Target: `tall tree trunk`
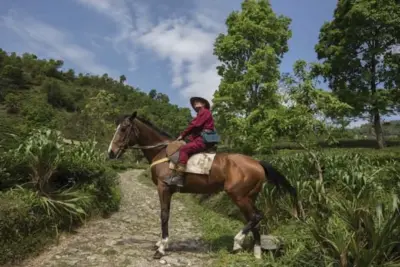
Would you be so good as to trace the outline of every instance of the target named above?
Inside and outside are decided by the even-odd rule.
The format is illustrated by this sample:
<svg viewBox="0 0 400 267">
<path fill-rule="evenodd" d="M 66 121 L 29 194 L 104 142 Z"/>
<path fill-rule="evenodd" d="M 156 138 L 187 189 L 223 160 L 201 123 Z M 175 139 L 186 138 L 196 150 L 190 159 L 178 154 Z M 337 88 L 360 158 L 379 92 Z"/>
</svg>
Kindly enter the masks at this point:
<svg viewBox="0 0 400 267">
<path fill-rule="evenodd" d="M 385 147 L 385 145 L 383 137 L 383 131 L 381 123 L 381 118 L 380 114 L 379 109 L 377 106 L 376 93 L 377 93 L 376 82 L 376 67 L 377 63 L 375 55 L 372 55 L 371 66 L 371 83 L 370 83 L 373 100 L 372 117 L 373 115 L 373 125 L 377 142 L 379 150 Z"/>
<path fill-rule="evenodd" d="M 385 144 L 383 136 L 383 131 L 381 121 L 381 117 L 378 109 L 374 109 L 373 114 L 373 125 L 377 142 L 379 150 L 385 147 Z"/>
</svg>

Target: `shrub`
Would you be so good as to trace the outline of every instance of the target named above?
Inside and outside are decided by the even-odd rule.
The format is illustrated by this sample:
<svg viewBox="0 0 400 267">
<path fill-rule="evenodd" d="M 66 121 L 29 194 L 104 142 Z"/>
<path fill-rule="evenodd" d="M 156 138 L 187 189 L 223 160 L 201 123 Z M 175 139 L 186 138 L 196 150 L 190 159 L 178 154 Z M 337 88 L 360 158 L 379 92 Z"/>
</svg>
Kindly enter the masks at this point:
<svg viewBox="0 0 400 267">
<path fill-rule="evenodd" d="M 55 237 L 59 231 L 67 231 L 78 225 L 91 216 L 98 215 L 106 215 L 119 209 L 120 195 L 116 173 L 106 166 L 104 155 L 97 150 L 95 142 L 82 142 L 77 145 L 66 145 L 58 132 L 44 129 L 33 132 L 18 148 L 10 150 L 0 155 L 0 221 L 0 251 L 5 251 L 0 257 L 0 264 L 10 261 L 14 262 L 21 259 L 30 253 L 36 252 Z"/>
<path fill-rule="evenodd" d="M 280 258 L 269 259 L 279 266 L 387 266 L 400 263 L 400 237 L 400 216 L 398 208 L 398 196 L 400 192 L 400 165 L 398 161 L 398 151 L 391 149 L 381 151 L 373 150 L 344 150 L 335 149 L 316 152 L 313 156 L 306 152 L 301 152 L 279 155 L 258 156 L 269 161 L 286 176 L 297 189 L 306 215 L 304 221 L 295 221 L 291 215 L 291 202 L 289 196 L 282 194 L 273 186 L 266 183 L 256 205 L 265 215 L 265 219 L 261 223 L 262 232 L 280 236 L 284 239 L 286 244 L 284 254 Z M 227 199 L 219 194 L 207 200 L 205 206 L 225 215 L 238 219 L 242 217 L 231 202 L 221 201 Z M 238 259 L 232 257 L 232 262 Z M 230 261 L 224 264 L 229 265 Z"/>
</svg>

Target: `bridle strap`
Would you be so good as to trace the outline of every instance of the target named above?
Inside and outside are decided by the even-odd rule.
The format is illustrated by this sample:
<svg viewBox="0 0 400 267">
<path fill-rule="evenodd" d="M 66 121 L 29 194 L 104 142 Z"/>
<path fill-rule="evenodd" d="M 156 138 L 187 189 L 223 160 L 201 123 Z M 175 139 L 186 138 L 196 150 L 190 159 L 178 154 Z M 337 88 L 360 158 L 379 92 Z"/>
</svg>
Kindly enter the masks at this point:
<svg viewBox="0 0 400 267">
<path fill-rule="evenodd" d="M 129 128 L 129 130 L 128 134 L 125 135 L 125 139 L 124 141 L 126 146 L 132 149 L 151 149 L 166 146 L 171 142 L 169 141 L 158 143 L 154 145 L 141 146 L 139 145 L 128 146 L 127 144 L 129 143 L 129 138 L 132 129 L 137 138 L 138 134 L 138 130 L 133 123 L 132 123 Z"/>
</svg>

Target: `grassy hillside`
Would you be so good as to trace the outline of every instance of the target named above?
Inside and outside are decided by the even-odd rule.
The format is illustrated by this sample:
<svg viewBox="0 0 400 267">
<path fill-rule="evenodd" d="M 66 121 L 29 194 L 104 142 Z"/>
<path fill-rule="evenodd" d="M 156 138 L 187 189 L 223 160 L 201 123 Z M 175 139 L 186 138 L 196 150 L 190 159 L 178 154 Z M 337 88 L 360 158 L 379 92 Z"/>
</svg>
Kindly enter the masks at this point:
<svg viewBox="0 0 400 267">
<path fill-rule="evenodd" d="M 130 113 L 136 109 L 141 116 L 146 117 L 170 133 L 176 135 L 187 123 L 191 116 L 189 109 L 170 104 L 167 96 L 154 90 L 147 94 L 139 89 L 126 84 L 123 74 L 118 81 L 112 79 L 106 74 L 100 76 L 85 74 L 76 74 L 73 70 L 61 71 L 63 62 L 58 60 L 46 60 L 38 59 L 34 54 L 24 54 L 20 56 L 14 53 L 7 53 L 0 49 L 0 121 L 1 125 L 0 140 L 3 140 L 3 146 L 9 147 L 13 141 L 7 133 L 12 133 L 22 137 L 37 127 L 47 127 L 61 131 L 67 139 L 85 140 L 95 138 L 103 145 L 108 142 L 114 128 L 113 123 L 115 116 L 124 113 Z"/>
<path fill-rule="evenodd" d="M 75 74 L 73 70 L 61 71 L 62 62 L 57 60 L 42 60 L 31 54 L 18 55 L 14 53 L 7 53 L 0 49 L 0 252 L 0 265 L 7 262 L 17 262 L 29 255 L 39 252 L 48 244 L 56 240 L 60 232 L 69 231 L 93 216 L 107 215 L 118 210 L 120 199 L 117 175 L 115 170 L 130 167 L 139 167 L 134 162 L 136 153 L 127 154 L 124 161 L 106 161 L 104 153 L 115 128 L 114 121 L 117 115 L 138 111 L 140 115 L 148 118 L 164 129 L 176 135 L 187 123 L 191 116 L 189 109 L 170 104 L 168 97 L 153 90 L 148 95 L 137 88 L 125 84 L 123 75 L 118 81 L 110 78 L 105 74 L 101 76 Z M 65 139 L 82 141 L 75 145 L 65 143 Z"/>
<path fill-rule="evenodd" d="M 291 217 L 291 203 L 287 194 L 270 185 L 266 185 L 260 195 L 257 205 L 265 216 L 261 223 L 262 234 L 270 234 L 280 237 L 284 242 L 284 248 L 278 253 L 265 253 L 263 262 L 254 260 L 250 233 L 245 242 L 246 252 L 234 255 L 230 254 L 233 243 L 233 238 L 244 225 L 244 219 L 239 210 L 224 192 L 205 199 L 201 197 L 181 196 L 185 198 L 195 216 L 199 219 L 203 232 L 203 236 L 216 256 L 215 266 L 247 266 L 251 267 L 262 266 L 344 266 L 396 266 L 400 263 L 399 236 L 400 224 L 398 190 L 400 167 L 400 150 L 397 148 L 381 150 L 351 150 L 341 149 L 325 150 L 315 155 L 318 162 L 324 168 L 321 176 L 312 157 L 304 152 L 258 157 L 272 162 L 296 187 L 305 212 L 304 222 Z"/>
</svg>

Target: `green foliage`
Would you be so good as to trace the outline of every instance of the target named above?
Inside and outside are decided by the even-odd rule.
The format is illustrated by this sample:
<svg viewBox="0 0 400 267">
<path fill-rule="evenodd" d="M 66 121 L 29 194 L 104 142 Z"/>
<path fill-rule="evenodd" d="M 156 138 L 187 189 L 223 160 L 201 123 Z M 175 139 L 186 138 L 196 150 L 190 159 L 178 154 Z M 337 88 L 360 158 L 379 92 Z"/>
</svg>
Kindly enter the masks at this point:
<svg viewBox="0 0 400 267">
<path fill-rule="evenodd" d="M 330 87 L 339 98 L 354 107 L 350 114 L 357 116 L 366 116 L 372 118 L 377 141 L 380 147 L 384 146 L 381 124 L 381 115 L 392 114 L 398 103 L 393 96 L 398 89 L 399 56 L 392 53 L 392 47 L 400 43 L 400 8 L 398 1 L 392 0 L 377 1 L 373 0 L 352 1 L 343 0 L 339 1 L 334 13 L 334 19 L 322 25 L 318 44 L 315 48 L 319 59 L 324 59 L 324 65 L 316 69 L 329 81 Z"/>
<path fill-rule="evenodd" d="M 156 91 L 153 97 L 125 83 L 126 77 L 122 74 L 119 80 L 112 79 L 106 75 L 98 76 L 86 74 L 77 74 L 72 70 L 62 71 L 63 61 L 51 59 L 39 59 L 33 54 L 18 55 L 0 50 L 0 108 L 1 128 L 10 130 L 10 133 L 15 134 L 27 133 L 39 127 L 46 127 L 59 130 L 69 139 L 78 140 L 96 139 L 99 148 L 106 149 L 115 127 L 114 123 L 117 113 L 124 113 L 129 114 L 136 109 L 142 117 L 146 117 L 162 128 L 174 135 L 178 135 L 191 119 L 191 114 L 189 108 L 180 108 L 169 103 L 169 96 Z M 9 113 L 3 115 L 3 105 L 5 111 Z"/>
<path fill-rule="evenodd" d="M 31 191 L 27 194 L 20 190 L 14 191 L 0 192 L 0 237 L 0 247 L 2 252 L 0 255 L 0 263 L 3 264 L 9 261 L 17 261 L 21 259 L 27 254 L 34 253 L 41 250 L 45 244 L 49 243 L 57 235 L 57 230 L 52 219 L 46 215 L 45 211 L 39 210 L 36 205 L 39 202 L 37 198 L 32 199 Z"/>
<path fill-rule="evenodd" d="M 101 214 L 106 215 L 119 209 L 120 196 L 116 174 L 107 167 L 104 154 L 100 153 L 93 141 L 69 145 L 58 132 L 46 129 L 34 131 L 19 147 L 3 152 L 0 157 L 0 249 L 5 252 L 0 255 L 0 263 L 18 260 L 41 248 L 55 237 L 59 231 L 68 230 L 78 225 L 91 216 Z"/>
<path fill-rule="evenodd" d="M 227 33 L 218 35 L 214 45 L 214 53 L 221 63 L 217 70 L 222 79 L 213 99 L 217 130 L 223 135 L 224 146 L 247 154 L 272 152 L 272 148 L 304 149 L 300 151 L 282 151 L 268 157 L 297 187 L 306 215 L 305 222 L 294 221 L 289 214 L 290 201 L 273 187 L 265 185 L 258 205 L 268 219 L 262 222 L 262 229 L 284 237 L 286 244 L 282 257 L 266 256 L 269 266 L 394 266 L 399 264 L 399 219 L 398 208 L 400 153 L 397 149 L 377 151 L 335 149 L 327 151 L 321 147 L 371 146 L 368 138 L 376 137 L 379 148 L 385 146 L 383 137 L 398 138 L 398 125 L 381 125 L 381 116 L 399 112 L 399 58 L 390 51 L 393 46 L 400 43 L 400 6 L 396 0 L 339 0 L 333 20 L 322 25 L 319 41 L 315 49 L 322 64 L 309 64 L 301 59 L 294 64 L 293 73 L 280 78 L 279 65 L 288 48 L 290 18 L 275 15 L 268 0 L 245 0 L 240 11 L 232 12 L 226 20 Z M 42 247 L 56 236 L 59 230 L 68 230 L 92 215 L 109 213 L 118 210 L 120 196 L 114 171 L 132 167 L 143 167 L 144 163 L 140 154 L 133 152 L 120 161 L 105 161 L 104 151 L 115 129 L 114 120 L 119 113 L 131 114 L 133 109 L 173 135 L 178 135 L 191 118 L 190 110 L 170 104 L 168 96 L 153 89 L 146 93 L 127 84 L 123 74 L 116 81 L 105 74 L 100 76 L 78 73 L 73 70 L 62 71 L 63 60 L 39 59 L 33 54 L 7 53 L 0 49 L 0 252 L 0 263 L 18 260 Z M 233 237 L 242 223 L 217 216 L 220 212 L 231 218 L 241 216 L 237 208 L 230 205 L 226 195 L 217 195 L 205 201 L 215 212 L 198 205 L 193 205 L 212 250 L 219 252 L 219 266 L 262 266 L 247 254 L 231 255 L 227 253 Z M 368 117 L 372 123 L 357 129 L 347 130 L 350 119 Z M 317 88 L 319 75 L 328 80 L 331 92 Z M 395 140 L 387 141 L 387 145 L 396 144 Z M 277 89 L 286 89 L 283 95 Z M 229 234 L 221 237 L 222 231 Z"/>
<path fill-rule="evenodd" d="M 61 160 L 61 156 L 63 153 L 63 148 L 61 142 L 62 138 L 56 133 L 49 130 L 45 131 L 39 131 L 33 134 L 22 144 L 14 151 L 9 151 L 15 158 L 20 157 L 22 162 L 26 163 L 29 170 L 29 178 L 35 189 L 44 194 L 49 193 L 51 189 L 47 187 L 52 184 L 51 178 L 54 177 L 54 174 Z"/>
<path fill-rule="evenodd" d="M 382 123 L 383 132 L 384 138 L 385 136 L 386 145 L 388 146 L 390 145 L 386 142 L 391 139 L 395 139 L 400 137 L 400 121 L 398 120 L 393 120 L 391 121 L 387 121 Z M 350 133 L 350 137 L 356 138 L 354 137 L 363 138 L 375 138 L 375 135 L 373 129 L 373 125 L 369 123 L 365 123 L 367 124 L 360 125 L 362 126 L 346 131 Z"/>
<path fill-rule="evenodd" d="M 104 151 L 110 141 L 114 128 L 115 117 L 121 113 L 129 114 L 136 109 L 140 115 L 148 118 L 161 127 L 177 135 L 186 125 L 191 118 L 190 110 L 169 104 L 168 96 L 157 92 L 153 99 L 143 92 L 126 84 L 126 77 L 122 74 L 119 80 L 112 79 L 105 74 L 101 76 L 77 74 L 72 70 L 62 71 L 63 61 L 51 59 L 38 59 L 35 55 L 29 54 L 18 55 L 0 50 L 0 252 L 0 264 L 10 261 L 17 262 L 28 254 L 37 252 L 58 236 L 58 232 L 69 230 L 91 216 L 106 215 L 118 210 L 121 197 L 118 186 L 118 179 L 113 169 L 118 170 L 144 166 L 141 155 L 137 153 L 127 154 L 122 161 L 105 161 Z"/>
<path fill-rule="evenodd" d="M 85 131 L 88 138 L 92 138 L 96 136 L 107 137 L 112 136 L 112 131 L 115 130 L 115 126 L 110 122 L 114 118 L 119 114 L 119 109 L 112 104 L 116 101 L 115 94 L 109 93 L 102 89 L 96 96 L 90 98 L 88 102 L 85 106 L 83 110 L 83 114 L 82 127 Z"/>
<path fill-rule="evenodd" d="M 238 12 L 232 12 L 225 21 L 228 28 L 227 34 L 220 34 L 217 38 L 214 45 L 214 53 L 222 63 L 217 69 L 222 79 L 218 89 L 214 95 L 214 109 L 219 128 L 222 133 L 230 143 L 239 144 L 253 144 L 253 141 L 262 140 L 259 136 L 264 136 L 270 143 L 273 139 L 268 129 L 263 130 L 265 125 L 264 121 L 268 120 L 269 112 L 279 106 L 279 99 L 276 94 L 278 88 L 279 72 L 279 65 L 282 57 L 288 50 L 287 42 L 291 35 L 289 28 L 290 18 L 275 15 L 269 2 L 265 0 L 259 1 L 251 0 L 242 2 L 242 10 Z M 257 142 L 249 150 L 258 150 L 266 144 Z M 252 133 L 259 138 L 253 138 L 249 133 Z"/>
<path fill-rule="evenodd" d="M 261 223 L 261 231 L 284 238 L 285 248 L 282 255 L 275 257 L 271 254 L 265 254 L 263 262 L 273 266 L 398 266 L 399 262 L 399 245 L 400 217 L 398 207 L 400 190 L 398 189 L 400 165 L 398 163 L 399 151 L 367 150 L 361 152 L 341 149 L 316 153 L 316 157 L 323 170 L 323 180 L 319 180 L 320 173 L 316 167 L 315 160 L 308 153 L 302 152 L 264 157 L 259 157 L 270 161 L 296 186 L 304 208 L 306 216 L 304 221 L 296 221 L 291 215 L 291 203 L 288 196 L 279 192 L 273 185 L 266 184 L 257 204 L 259 209 L 264 212 L 265 218 Z M 192 210 L 201 221 L 201 226 L 205 232 L 204 236 L 212 246 L 214 252 L 218 253 L 216 266 L 240 266 L 245 263 L 251 266 L 262 266 L 255 262 L 251 253 L 232 255 L 228 253 L 232 245 L 232 238 L 242 226 L 242 215 L 225 194 L 221 193 L 202 202 L 197 200 Z"/>
<path fill-rule="evenodd" d="M 54 111 L 50 105 L 44 101 L 44 97 L 42 95 L 32 96 L 29 104 L 27 103 L 22 105 L 21 114 L 23 117 L 25 124 L 20 126 L 25 129 L 24 130 L 28 131 L 40 127 L 45 127 L 56 128 L 57 122 L 56 117 Z"/>
<path fill-rule="evenodd" d="M 332 117 L 339 118 L 348 112 L 352 107 L 342 102 L 329 92 L 317 88 L 317 82 L 314 74 L 311 69 L 305 61 L 300 60 L 295 62 L 294 67 L 294 76 L 286 75 L 284 81 L 287 91 L 287 107 L 282 114 L 277 125 L 281 136 L 286 136 L 291 140 L 300 143 L 303 147 L 307 148 L 318 143 L 318 137 L 324 136 L 331 137 L 330 132 L 331 128 L 327 120 Z"/>
<path fill-rule="evenodd" d="M 17 95 L 13 93 L 10 93 L 6 95 L 4 101 L 5 99 L 5 104 L 7 111 L 7 113 L 12 114 L 14 114 L 19 113 L 20 109 L 20 97 Z"/>
<path fill-rule="evenodd" d="M 77 103 L 78 99 L 74 99 L 68 92 L 65 88 L 63 88 L 59 81 L 55 80 L 47 80 L 43 83 L 42 88 L 42 90 L 46 93 L 47 97 L 47 100 L 48 104 L 49 104 L 55 108 L 63 108 L 68 111 L 71 112 L 76 111 L 77 107 L 76 103 Z"/>
</svg>

